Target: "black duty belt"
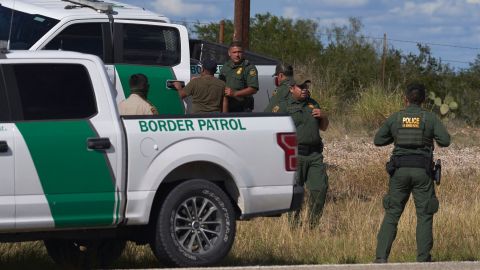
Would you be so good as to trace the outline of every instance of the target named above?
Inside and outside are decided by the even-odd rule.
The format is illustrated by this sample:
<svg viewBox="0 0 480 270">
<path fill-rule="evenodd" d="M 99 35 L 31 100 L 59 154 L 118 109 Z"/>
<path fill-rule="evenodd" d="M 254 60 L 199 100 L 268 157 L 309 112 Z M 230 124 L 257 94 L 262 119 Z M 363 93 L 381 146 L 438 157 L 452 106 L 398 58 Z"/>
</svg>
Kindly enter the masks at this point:
<svg viewBox="0 0 480 270">
<path fill-rule="evenodd" d="M 321 153 L 323 152 L 323 148 L 322 145 L 315 145 L 315 146 L 299 144 L 297 148 L 298 150 L 298 154 L 303 156 L 307 156 L 313 153 L 318 152 L 316 153 Z"/>
<path fill-rule="evenodd" d="M 407 155 L 405 156 L 394 156 L 393 160 L 394 162 L 394 166 L 397 168 L 407 167 L 414 168 L 428 168 L 429 164 L 431 164 L 431 158 L 421 155 Z"/>
</svg>

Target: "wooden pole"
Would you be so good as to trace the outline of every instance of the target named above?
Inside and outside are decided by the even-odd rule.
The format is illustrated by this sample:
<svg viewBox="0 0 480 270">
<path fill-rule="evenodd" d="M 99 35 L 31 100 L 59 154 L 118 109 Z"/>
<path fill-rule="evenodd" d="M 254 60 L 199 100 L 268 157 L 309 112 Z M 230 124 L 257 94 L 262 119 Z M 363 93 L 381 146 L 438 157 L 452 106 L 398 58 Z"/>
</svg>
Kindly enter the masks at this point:
<svg viewBox="0 0 480 270">
<path fill-rule="evenodd" d="M 249 48 L 249 36 L 250 16 L 250 0 L 244 0 L 243 14 L 242 19 L 242 38 L 243 48 L 246 50 L 250 49 Z"/>
<path fill-rule="evenodd" d="M 233 41 L 241 41 L 243 34 L 242 28 L 243 26 L 243 12 L 244 0 L 235 0 L 234 20 L 234 28 Z"/>
<path fill-rule="evenodd" d="M 387 37 L 385 32 L 384 34 L 383 45 L 382 70 L 382 85 L 384 89 L 385 87 L 385 70 L 386 66 L 387 48 Z"/>
<path fill-rule="evenodd" d="M 249 35 L 250 13 L 250 0 L 235 0 L 234 23 L 234 32 L 233 41 L 241 41 L 244 49 L 249 49 Z"/>
<path fill-rule="evenodd" d="M 221 44 L 225 43 L 224 42 L 224 35 L 225 21 L 223 20 L 221 20 L 219 26 L 220 24 L 219 34 L 219 38 L 218 42 Z"/>
</svg>

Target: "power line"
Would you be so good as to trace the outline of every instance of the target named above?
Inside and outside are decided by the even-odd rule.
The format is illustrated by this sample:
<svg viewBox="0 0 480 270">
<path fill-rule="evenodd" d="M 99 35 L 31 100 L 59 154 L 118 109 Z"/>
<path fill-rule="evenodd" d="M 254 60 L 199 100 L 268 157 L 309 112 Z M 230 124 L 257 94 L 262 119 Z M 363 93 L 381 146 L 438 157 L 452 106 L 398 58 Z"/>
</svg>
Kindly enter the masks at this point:
<svg viewBox="0 0 480 270">
<path fill-rule="evenodd" d="M 393 39 L 387 39 L 390 41 L 408 43 L 414 43 L 419 44 L 417 43 L 423 44 L 435 46 L 449 47 L 465 49 L 476 50 L 480 50 L 480 48 L 476 47 L 472 47 L 459 45 L 449 44 L 436 43 L 430 42 L 421 42 L 405 40 Z"/>
<path fill-rule="evenodd" d="M 480 50 L 480 47 L 463 46 L 463 45 L 450 44 L 431 42 L 427 42 L 408 40 L 399 39 L 387 38 L 387 41 L 416 44 L 422 44 L 434 46 L 448 47 L 455 48 L 474 50 Z M 172 22 L 178 23 L 189 24 L 193 24 L 208 25 L 217 22 L 204 22 L 196 21 L 176 20 L 172 20 Z M 378 40 L 383 40 L 383 37 L 363 36 L 361 37 Z M 325 33 L 319 33 L 319 35 L 324 36 L 329 36 L 329 34 Z M 339 35 L 344 37 L 347 35 Z"/>
</svg>

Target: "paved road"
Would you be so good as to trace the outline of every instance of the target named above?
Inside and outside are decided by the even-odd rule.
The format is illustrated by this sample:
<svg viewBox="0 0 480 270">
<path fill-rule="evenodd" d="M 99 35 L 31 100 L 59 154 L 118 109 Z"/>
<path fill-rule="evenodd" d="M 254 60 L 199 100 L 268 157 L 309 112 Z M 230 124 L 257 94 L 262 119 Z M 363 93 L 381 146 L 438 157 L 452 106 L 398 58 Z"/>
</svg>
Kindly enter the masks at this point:
<svg viewBox="0 0 480 270">
<path fill-rule="evenodd" d="M 326 265 L 308 265 L 286 266 L 260 266 L 238 267 L 222 267 L 200 268 L 177 268 L 174 270 L 201 270 L 244 270 L 315 270 L 378 270 L 382 269 L 395 270 L 468 270 L 480 270 L 480 262 L 438 262 L 436 263 L 400 263 L 378 264 L 358 264 Z"/>
</svg>

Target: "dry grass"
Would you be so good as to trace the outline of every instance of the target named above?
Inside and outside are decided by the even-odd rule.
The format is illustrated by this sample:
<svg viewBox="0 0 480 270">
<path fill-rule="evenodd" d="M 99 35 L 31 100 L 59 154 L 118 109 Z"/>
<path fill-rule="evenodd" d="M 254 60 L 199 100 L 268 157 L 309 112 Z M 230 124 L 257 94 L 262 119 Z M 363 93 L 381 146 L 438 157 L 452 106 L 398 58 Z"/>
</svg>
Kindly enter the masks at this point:
<svg viewBox="0 0 480 270">
<path fill-rule="evenodd" d="M 333 126 L 325 135 L 325 159 L 329 166 L 330 188 L 326 205 L 320 224 L 314 228 L 303 226 L 293 229 L 289 225 L 285 215 L 279 218 L 261 218 L 246 222 L 239 222 L 236 240 L 233 249 L 223 264 L 230 265 L 312 264 L 317 263 L 363 263 L 372 261 L 376 244 L 376 237 L 383 215 L 381 200 L 387 188 L 387 175 L 384 169 L 384 164 L 390 153 L 391 147 L 378 148 L 373 146 L 371 137 L 362 132 L 348 136 L 344 135 L 345 128 L 341 126 Z M 436 188 L 441 205 L 434 219 L 434 239 L 433 258 L 440 261 L 453 260 L 480 260 L 480 231 L 477 226 L 480 222 L 480 142 L 480 129 L 464 129 L 452 132 L 455 136 L 451 148 L 438 148 L 436 157 L 442 159 L 444 172 L 442 184 Z M 0 269 L 38 268 L 51 268 L 52 264 L 40 242 L 19 244 L 0 244 Z M 415 209 L 410 199 L 400 222 L 397 238 L 394 244 L 390 260 L 394 262 L 415 261 L 416 254 L 415 233 Z M 129 245 L 122 257 L 114 267 L 121 268 L 145 268 L 158 266 L 148 246 Z"/>
</svg>

